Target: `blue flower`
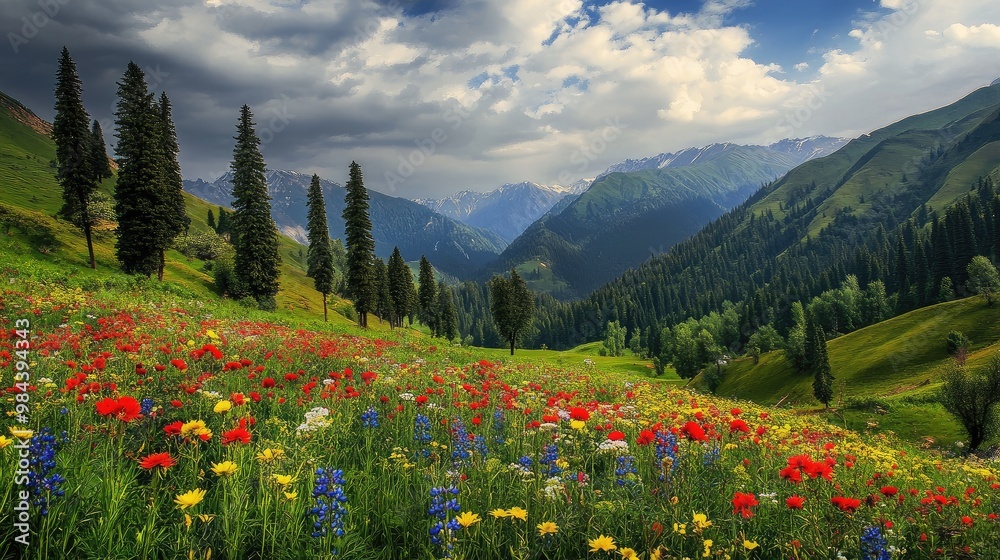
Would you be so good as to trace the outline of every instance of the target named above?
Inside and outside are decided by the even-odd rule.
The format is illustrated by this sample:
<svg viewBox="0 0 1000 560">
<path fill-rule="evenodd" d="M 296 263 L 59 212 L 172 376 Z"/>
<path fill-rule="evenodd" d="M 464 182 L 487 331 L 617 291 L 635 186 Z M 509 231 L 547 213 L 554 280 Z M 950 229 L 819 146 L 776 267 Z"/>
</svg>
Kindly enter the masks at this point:
<svg viewBox="0 0 1000 560">
<path fill-rule="evenodd" d="M 348 513 L 346 506 L 348 499 L 343 490 L 345 483 L 342 469 L 325 469 L 321 467 L 315 471 L 314 489 L 312 495 L 317 505 L 310 510 L 310 514 L 316 517 L 313 526 L 312 538 L 320 538 L 331 532 L 338 537 L 344 536 L 343 519 Z"/>
<path fill-rule="evenodd" d="M 65 494 L 62 486 L 66 479 L 58 473 L 49 474 L 56 467 L 55 454 L 60 443 L 64 443 L 69 439 L 65 431 L 61 433 L 61 441 L 57 441 L 49 428 L 45 428 L 32 437 L 29 446 L 29 460 L 30 470 L 28 474 L 28 490 L 33 497 L 32 504 L 39 508 L 42 515 L 47 515 L 49 502 L 52 497 L 61 497 Z"/>
<path fill-rule="evenodd" d="M 362 413 L 361 419 L 363 427 L 368 428 L 375 428 L 379 426 L 378 412 L 373 407 L 369 407 L 366 412 Z"/>
<path fill-rule="evenodd" d="M 657 463 L 657 467 L 661 472 L 659 479 L 662 481 L 668 481 L 676 466 L 677 461 L 676 450 L 677 439 L 675 434 L 661 430 L 656 432 L 656 440 L 655 455 Z"/>
<path fill-rule="evenodd" d="M 555 443 L 550 443 L 545 446 L 543 455 L 539 462 L 540 464 L 548 467 L 547 476 L 551 477 L 559 475 L 563 470 L 557 465 L 558 459 L 558 449 Z"/>
<path fill-rule="evenodd" d="M 637 470 L 634 464 L 634 458 L 630 455 L 620 456 L 617 459 L 617 464 L 615 472 L 616 476 L 616 482 L 619 486 L 623 486 L 627 484 L 633 484 L 636 482 L 632 479 L 628 479 L 628 475 L 633 474 L 637 474 Z"/>
<path fill-rule="evenodd" d="M 502 446 L 505 442 L 505 438 L 506 424 L 503 410 L 498 408 L 495 411 L 493 415 L 493 425 L 492 423 L 493 439 L 494 443 Z"/>
<path fill-rule="evenodd" d="M 891 560 L 891 556 L 888 550 L 888 544 L 881 531 L 880 526 L 871 526 L 865 529 L 861 537 L 861 550 L 863 560 Z"/>
<path fill-rule="evenodd" d="M 145 416 L 149 416 L 154 406 L 154 400 L 148 397 L 141 400 L 140 409 L 141 414 Z"/>
</svg>

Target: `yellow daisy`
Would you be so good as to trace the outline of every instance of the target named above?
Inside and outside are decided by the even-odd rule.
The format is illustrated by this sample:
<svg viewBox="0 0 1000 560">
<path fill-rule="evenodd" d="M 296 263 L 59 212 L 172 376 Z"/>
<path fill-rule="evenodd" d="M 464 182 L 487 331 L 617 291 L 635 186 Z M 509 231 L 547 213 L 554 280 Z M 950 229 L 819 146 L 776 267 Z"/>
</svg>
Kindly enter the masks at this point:
<svg viewBox="0 0 1000 560">
<path fill-rule="evenodd" d="M 185 509 L 198 505 L 204 498 L 207 491 L 200 489 L 195 489 L 184 493 L 177 495 L 174 501 L 181 510 Z"/>
<path fill-rule="evenodd" d="M 590 552 L 597 552 L 601 551 L 608 552 L 618 549 L 617 548 L 612 537 L 604 536 L 603 534 L 596 538 L 589 540 L 588 543 L 590 547 Z"/>
<path fill-rule="evenodd" d="M 508 510 L 508 515 L 523 521 L 526 521 L 528 512 L 524 509 L 519 507 L 513 507 Z"/>
<path fill-rule="evenodd" d="M 213 463 L 213 464 L 210 470 L 218 476 L 230 476 L 238 470 L 238 465 L 231 461 L 224 461 L 220 463 Z"/>
<path fill-rule="evenodd" d="M 214 413 L 224 413 L 229 411 L 232 407 L 232 403 L 228 400 L 222 400 L 217 402 L 213 409 Z"/>
<path fill-rule="evenodd" d="M 467 528 L 472 525 L 482 520 L 479 515 L 475 513 L 471 512 L 464 512 L 455 517 L 456 521 L 464 528 Z"/>
<path fill-rule="evenodd" d="M 283 486 L 286 486 L 295 480 L 293 475 L 289 475 L 273 474 L 272 477 L 277 483 Z"/>
<path fill-rule="evenodd" d="M 544 536 L 550 534 L 554 534 L 558 532 L 559 528 L 557 524 L 551 521 L 547 521 L 541 523 L 537 525 L 539 535 Z"/>
<path fill-rule="evenodd" d="M 501 508 L 490 511 L 490 515 L 496 518 L 505 518 L 510 516 L 510 513 L 504 509 Z"/>
</svg>

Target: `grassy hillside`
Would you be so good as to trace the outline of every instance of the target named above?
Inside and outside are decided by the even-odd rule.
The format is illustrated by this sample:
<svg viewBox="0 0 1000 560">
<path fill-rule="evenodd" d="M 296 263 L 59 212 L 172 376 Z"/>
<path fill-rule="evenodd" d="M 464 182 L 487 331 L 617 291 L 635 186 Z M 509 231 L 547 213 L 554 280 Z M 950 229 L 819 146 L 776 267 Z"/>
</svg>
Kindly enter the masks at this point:
<svg viewBox="0 0 1000 560">
<path fill-rule="evenodd" d="M 68 223 L 53 217 L 62 205 L 61 190 L 55 178 L 55 146 L 43 132 L 45 123 L 11 98 L 3 95 L 0 99 L 0 184 L 0 203 L 25 212 L 54 235 L 57 243 L 41 254 L 25 236 L 14 233 L 3 242 L 3 252 L 21 262 L 28 258 L 38 259 L 45 263 L 56 265 L 68 275 L 78 275 L 82 278 L 103 279 L 108 271 L 117 271 L 117 262 L 114 255 L 114 235 L 109 231 L 98 232 L 94 246 L 98 269 L 96 273 L 86 267 L 86 244 L 82 234 Z M 281 288 L 276 299 L 279 307 L 294 314 L 312 317 L 322 314 L 322 301 L 306 274 L 306 264 L 299 254 L 304 246 L 282 235 L 280 251 L 282 257 Z M 164 280 L 176 284 L 200 298 L 207 299 L 217 298 L 211 277 L 205 270 L 205 262 L 191 259 L 175 251 L 168 251 Z M 188 214 L 191 220 L 191 234 L 208 231 L 207 214 L 212 205 L 185 193 Z M 350 303 L 335 298 L 331 303 L 333 309 L 343 311 Z M 101 184 L 101 189 L 110 195 L 113 190 L 114 178 Z M 334 312 L 330 320 L 347 323 L 351 321 Z M 377 321 L 373 321 L 374 327 L 379 328 Z"/>
<path fill-rule="evenodd" d="M 835 405 L 841 408 L 839 417 L 853 427 L 865 428 L 869 422 L 878 423 L 878 428 L 895 430 L 902 436 L 917 439 L 930 435 L 942 442 L 958 441 L 964 437 L 959 425 L 934 401 L 935 392 L 940 385 L 940 373 L 950 358 L 946 351 L 945 337 L 954 330 L 964 332 L 973 342 L 968 357 L 969 366 L 975 367 L 985 363 L 991 355 L 1000 350 L 1000 307 L 987 307 L 980 298 L 969 298 L 917 310 L 829 341 L 828 346 L 831 366 L 835 380 Z M 756 366 L 750 358 L 736 360 L 723 369 L 723 377 L 716 393 L 723 396 L 743 398 L 762 404 L 782 403 L 795 406 L 819 407 L 812 395 L 812 377 L 798 372 L 780 350 L 763 355 Z"/>
</svg>

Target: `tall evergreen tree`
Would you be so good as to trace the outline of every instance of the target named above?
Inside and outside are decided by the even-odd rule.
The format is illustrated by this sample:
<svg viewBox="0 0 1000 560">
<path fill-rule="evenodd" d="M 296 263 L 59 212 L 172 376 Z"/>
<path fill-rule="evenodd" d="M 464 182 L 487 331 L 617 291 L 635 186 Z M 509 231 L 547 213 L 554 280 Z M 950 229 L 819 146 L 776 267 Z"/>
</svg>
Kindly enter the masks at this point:
<svg viewBox="0 0 1000 560">
<path fill-rule="evenodd" d="M 818 351 L 813 370 L 814 377 L 813 388 L 815 398 L 821 402 L 828 408 L 829 404 L 833 397 L 833 377 L 829 361 L 826 338 L 821 329 L 817 329 L 814 335 L 816 339 L 814 343 Z"/>
<path fill-rule="evenodd" d="M 393 326 L 402 327 L 404 318 L 410 315 L 412 309 L 416 303 L 413 297 L 414 292 L 412 273 L 401 256 L 399 249 L 396 246 L 388 262 L 389 291 L 392 300 L 393 316 Z"/>
<path fill-rule="evenodd" d="M 167 223 L 177 210 L 166 199 L 163 144 L 160 137 L 160 117 L 154 109 L 155 103 L 148 89 L 144 73 L 134 62 L 130 62 L 118 86 L 118 99 L 116 107 L 116 151 L 119 170 L 115 191 L 115 213 L 118 224 L 116 230 L 116 255 L 123 271 L 127 273 L 150 276 L 160 270 L 161 252 L 172 238 Z"/>
<path fill-rule="evenodd" d="M 328 321 L 328 312 L 327 297 L 333 290 L 335 273 L 332 249 L 327 219 L 327 212 L 319 176 L 314 174 L 309 189 L 307 203 L 308 212 L 307 225 L 307 235 L 309 244 L 307 256 L 307 275 L 313 279 L 315 289 L 322 294 L 323 302 L 324 321 Z"/>
<path fill-rule="evenodd" d="M 207 225 L 211 228 L 218 234 L 218 227 L 216 221 L 215 215 L 213 209 L 209 208 L 207 214 Z"/>
<path fill-rule="evenodd" d="M 419 320 L 430 328 L 432 332 L 436 332 L 436 314 L 435 303 L 437 300 L 436 282 L 433 268 L 426 256 L 422 256 L 420 261 L 418 275 L 419 282 L 418 297 L 418 314 Z"/>
<path fill-rule="evenodd" d="M 350 166 L 349 179 L 345 187 L 345 206 L 344 213 L 347 260 L 347 287 L 348 295 L 353 298 L 355 309 L 358 313 L 360 326 L 367 328 L 367 313 L 375 311 L 378 297 L 378 283 L 374 261 L 374 241 L 372 235 L 372 225 L 369 215 L 369 196 L 363 182 L 362 170 L 357 163 L 352 161 Z"/>
<path fill-rule="evenodd" d="M 218 221 L 216 227 L 216 233 L 222 237 L 231 233 L 231 225 L 230 220 L 231 216 L 231 212 L 220 206 L 218 209 Z"/>
<path fill-rule="evenodd" d="M 389 321 L 391 327 L 394 321 L 394 313 L 393 302 L 390 290 L 390 282 L 387 264 L 380 258 L 376 257 L 374 260 L 375 275 L 377 280 L 377 294 L 375 311 L 381 322 L 385 320 Z"/>
<path fill-rule="evenodd" d="M 278 282 L 280 262 L 278 229 L 271 215 L 270 197 L 266 181 L 266 165 L 259 148 L 260 140 L 255 131 L 252 113 L 249 106 L 242 105 L 240 112 L 233 160 L 231 166 L 233 187 L 232 191 L 234 212 L 231 217 L 231 228 L 235 251 L 234 270 L 238 283 L 238 287 L 244 294 L 255 298 L 262 309 L 272 309 L 279 286 Z"/>
<path fill-rule="evenodd" d="M 458 334 L 458 325 L 456 311 L 451 289 L 442 281 L 438 283 L 437 296 L 437 319 L 436 323 L 437 329 L 437 336 L 443 337 L 449 340 L 454 340 Z"/>
<path fill-rule="evenodd" d="M 97 188 L 97 179 L 90 163 L 90 152 L 93 140 L 89 127 L 90 121 L 82 102 L 82 83 L 67 48 L 63 47 L 60 59 L 55 92 L 55 115 L 52 134 L 56 145 L 57 178 L 62 188 L 63 205 L 59 214 L 79 225 L 85 235 L 89 256 L 90 268 L 97 269 L 92 240 L 91 219 L 88 205 L 90 197 Z"/>
<path fill-rule="evenodd" d="M 91 131 L 91 145 L 89 151 L 89 158 L 92 172 L 96 181 L 99 182 L 107 178 L 111 178 L 113 175 L 106 149 L 106 144 L 101 126 L 98 120 L 93 120 Z"/>
<path fill-rule="evenodd" d="M 534 300 L 532 294 L 516 271 L 512 269 L 509 279 L 498 276 L 494 276 L 489 283 L 490 307 L 493 318 L 501 337 L 509 343 L 512 356 L 516 345 L 519 338 L 530 325 L 534 312 Z"/>
<path fill-rule="evenodd" d="M 161 170 L 163 174 L 162 195 L 165 205 L 163 212 L 164 227 L 159 248 L 159 256 L 158 279 L 162 281 L 165 264 L 165 251 L 177 236 L 188 230 L 190 223 L 183 195 L 183 180 L 178 159 L 179 149 L 175 128 L 172 118 L 171 104 L 165 92 L 161 92 L 159 104 L 155 107 L 159 118 L 159 135 L 163 160 Z"/>
<path fill-rule="evenodd" d="M 818 345 L 820 338 L 819 334 L 823 334 L 823 328 L 820 323 L 814 312 L 809 312 L 805 319 L 804 342 L 804 348 L 802 362 L 802 371 L 807 372 L 813 372 L 817 367 L 820 356 L 821 350 Z M 821 338 L 825 339 L 825 335 Z"/>
</svg>

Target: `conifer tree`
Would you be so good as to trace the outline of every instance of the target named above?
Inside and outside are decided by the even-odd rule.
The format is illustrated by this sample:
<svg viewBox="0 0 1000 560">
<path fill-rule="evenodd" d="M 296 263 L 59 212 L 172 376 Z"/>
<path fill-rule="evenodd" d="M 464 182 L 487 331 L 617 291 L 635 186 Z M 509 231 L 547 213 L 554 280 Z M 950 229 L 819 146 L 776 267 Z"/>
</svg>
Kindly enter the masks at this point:
<svg viewBox="0 0 1000 560">
<path fill-rule="evenodd" d="M 819 335 L 823 333 L 823 328 L 820 324 L 814 313 L 808 313 L 805 320 L 804 343 L 804 349 L 802 361 L 802 371 L 807 372 L 813 372 L 818 365 L 818 361 L 820 357 L 821 350 L 817 344 L 820 339 Z M 825 335 L 821 338 L 825 339 Z"/>
<path fill-rule="evenodd" d="M 388 320 L 392 326 L 394 313 L 392 297 L 390 291 L 390 282 L 386 263 L 380 258 L 375 257 L 374 262 L 375 274 L 377 282 L 376 314 L 381 321 Z"/>
<path fill-rule="evenodd" d="M 218 229 L 213 209 L 209 208 L 207 214 L 207 225 L 214 231 L 218 234 Z"/>
<path fill-rule="evenodd" d="M 814 377 L 813 388 L 815 398 L 821 402 L 828 408 L 833 396 L 833 379 L 828 354 L 826 338 L 821 329 L 816 329 L 814 335 L 815 339 L 814 346 L 818 349 L 813 370 Z"/>
<path fill-rule="evenodd" d="M 240 111 L 233 161 L 231 165 L 233 188 L 233 212 L 230 224 L 235 252 L 234 269 L 239 289 L 245 295 L 253 297 L 262 309 L 275 309 L 274 298 L 278 292 L 280 259 L 278 230 L 271 215 L 270 197 L 266 181 L 266 165 L 259 148 L 260 140 L 255 131 L 252 113 L 249 106 L 243 105 Z"/>
<path fill-rule="evenodd" d="M 307 275 L 313 279 L 315 289 L 321 293 L 323 297 L 324 322 L 328 320 L 327 296 L 332 292 L 335 273 L 333 262 L 333 256 L 327 218 L 327 212 L 319 176 L 314 174 L 309 189 L 307 203 L 308 210 L 307 229 L 307 235 L 309 244 L 307 256 Z"/>
<path fill-rule="evenodd" d="M 160 116 L 154 109 L 156 104 L 148 89 L 144 73 L 134 62 L 130 62 L 119 85 L 116 112 L 117 159 L 119 170 L 115 191 L 115 213 L 118 224 L 116 230 L 116 255 L 123 271 L 127 273 L 150 276 L 160 269 L 162 249 L 168 245 L 170 239 L 168 223 L 176 210 L 166 199 L 164 164 L 166 160 L 160 135 L 162 129 Z"/>
<path fill-rule="evenodd" d="M 396 246 L 388 262 L 389 291 L 392 300 L 393 318 L 394 327 L 402 327 L 404 318 L 409 316 L 415 303 L 413 296 L 414 292 L 412 273 L 401 256 L 399 249 Z"/>
<path fill-rule="evenodd" d="M 426 256 L 422 256 L 420 261 L 418 275 L 419 282 L 418 299 L 418 316 L 421 322 L 429 327 L 432 332 L 436 332 L 436 314 L 435 303 L 437 300 L 437 285 L 434 276 L 434 271 L 432 266 Z"/>
<path fill-rule="evenodd" d="M 359 317 L 359 326 L 367 328 L 367 313 L 375 311 L 378 297 L 378 283 L 374 261 L 374 242 L 371 231 L 372 225 L 369 215 L 369 197 L 363 182 L 362 170 L 353 160 L 350 166 L 349 179 L 346 185 L 345 206 L 344 213 L 347 260 L 347 287 L 348 295 L 353 298 L 355 308 Z"/>
<path fill-rule="evenodd" d="M 161 92 L 159 104 L 155 107 L 159 118 L 159 137 L 161 144 L 163 182 L 161 186 L 164 190 L 162 194 L 165 206 L 162 211 L 164 224 L 159 249 L 158 279 L 162 281 L 165 264 L 165 252 L 177 236 L 189 229 L 190 219 L 187 215 L 185 202 L 183 196 L 183 180 L 178 159 L 179 149 L 175 128 L 172 118 L 171 104 L 165 92 Z"/>
<path fill-rule="evenodd" d="M 218 219 L 216 227 L 216 233 L 221 236 L 224 236 L 231 233 L 231 223 L 230 225 L 231 212 L 220 206 L 218 209 Z"/>
<path fill-rule="evenodd" d="M 509 342 L 511 355 L 513 355 L 516 343 L 530 325 L 534 311 L 534 302 L 532 294 L 516 271 L 512 269 L 509 279 L 494 275 L 489 284 L 490 309 L 497 328 L 502 338 Z"/>
<path fill-rule="evenodd" d="M 63 205 L 59 214 L 79 225 L 84 233 L 88 249 L 90 268 L 97 269 L 92 240 L 91 219 L 88 205 L 90 197 L 97 188 L 97 179 L 90 163 L 93 140 L 89 126 L 90 119 L 82 104 L 82 83 L 67 48 L 63 47 L 60 59 L 55 94 L 56 101 L 52 135 L 56 145 L 57 178 L 62 188 Z"/>
<path fill-rule="evenodd" d="M 95 180 L 99 182 L 107 178 L 111 178 L 113 175 L 106 149 L 106 144 L 101 126 L 98 120 L 94 120 L 92 124 L 91 133 L 91 145 L 89 151 L 90 164 Z"/>
<path fill-rule="evenodd" d="M 456 311 L 451 289 L 442 281 L 438 283 L 437 296 L 437 322 L 436 320 L 437 331 L 436 336 L 444 337 L 450 341 L 456 338 L 458 334 L 458 328 Z"/>
</svg>

